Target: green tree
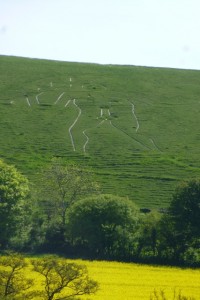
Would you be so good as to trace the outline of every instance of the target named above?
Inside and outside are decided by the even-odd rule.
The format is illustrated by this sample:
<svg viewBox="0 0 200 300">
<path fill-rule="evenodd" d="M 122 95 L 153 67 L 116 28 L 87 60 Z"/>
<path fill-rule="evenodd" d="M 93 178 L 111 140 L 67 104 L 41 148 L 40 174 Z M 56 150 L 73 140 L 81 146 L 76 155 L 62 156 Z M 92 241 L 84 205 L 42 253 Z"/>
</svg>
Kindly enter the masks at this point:
<svg viewBox="0 0 200 300">
<path fill-rule="evenodd" d="M 65 259 L 61 259 L 55 256 L 48 256 L 48 257 L 32 260 L 32 263 L 34 267 L 34 271 L 38 272 L 43 278 L 43 282 L 44 292 L 40 292 L 40 298 L 48 300 L 65 299 L 80 299 L 76 296 L 87 295 L 92 294 L 96 292 L 98 288 L 97 282 L 89 278 L 88 273 L 86 266 L 73 263 L 68 263 Z"/>
<path fill-rule="evenodd" d="M 28 181 L 21 173 L 17 171 L 15 167 L 8 165 L 1 160 L 0 161 L 0 247 L 5 248 L 7 245 L 11 237 L 14 236 L 16 231 L 19 224 L 18 221 L 22 213 L 23 207 L 25 202 L 24 201 L 28 194 L 29 190 Z"/>
<path fill-rule="evenodd" d="M 133 243 L 134 235 L 137 229 L 138 223 L 138 210 L 134 203 L 127 199 L 111 195 L 99 195 L 97 196 L 92 196 L 74 203 L 71 207 L 68 213 L 68 230 L 74 244 L 89 250 L 90 254 L 97 257 L 116 258 L 121 258 L 130 254 L 130 247 L 133 247 Z"/>
<path fill-rule="evenodd" d="M 65 228 L 66 222 L 66 212 L 69 207 L 77 200 L 90 194 L 97 193 L 99 188 L 97 184 L 93 182 L 90 172 L 81 168 L 76 165 L 72 164 L 68 165 L 63 165 L 60 159 L 54 159 L 50 167 L 45 170 L 42 175 L 40 187 L 40 199 L 39 204 L 45 213 L 49 222 L 53 219 L 55 220 Z"/>
<path fill-rule="evenodd" d="M 196 238 L 200 238 L 200 181 L 198 180 L 189 180 L 191 181 L 185 182 L 178 186 L 173 196 L 173 198 L 169 208 L 169 212 L 172 217 L 175 224 L 177 230 L 183 233 L 189 239 Z"/>
<path fill-rule="evenodd" d="M 33 299 L 35 295 L 34 294 L 34 293 L 29 291 L 30 287 L 32 287 L 33 283 L 33 280 L 28 278 L 24 275 L 24 269 L 27 265 L 23 256 L 19 254 L 10 252 L 8 255 L 0 257 L 0 299 L 20 299 L 18 300 L 27 299 Z"/>
<path fill-rule="evenodd" d="M 36 212 L 38 208 L 38 215 L 43 214 L 43 221 L 42 228 L 45 228 L 45 241 L 42 247 L 51 251 L 63 252 L 66 247 L 67 242 L 65 237 L 66 223 L 66 214 L 67 210 L 71 205 L 82 197 L 84 197 L 90 194 L 99 193 L 99 187 L 93 180 L 90 172 L 79 167 L 73 164 L 63 165 L 61 159 L 54 159 L 49 167 L 43 171 L 41 178 L 40 178 L 38 198 Z M 35 228 L 31 229 L 31 235 L 34 235 L 37 239 L 38 233 L 37 235 L 38 229 L 34 234 Z M 37 222 L 37 218 L 33 220 Z"/>
<path fill-rule="evenodd" d="M 172 201 L 169 207 L 168 213 L 164 215 L 160 223 L 160 246 L 161 256 L 172 259 L 174 262 L 178 263 L 184 260 L 184 256 L 185 258 L 190 256 L 190 261 L 192 252 L 194 257 L 198 258 L 199 254 L 195 256 L 195 251 L 199 249 L 200 245 L 200 180 L 191 180 L 190 181 L 184 182 L 178 186 L 173 195 Z"/>
<path fill-rule="evenodd" d="M 145 258 L 149 259 L 157 256 L 158 234 L 158 224 L 161 218 L 159 213 L 155 212 L 152 212 L 141 216 L 140 221 L 140 227 L 138 233 L 138 234 L 137 257 L 140 258 L 145 259 Z"/>
</svg>

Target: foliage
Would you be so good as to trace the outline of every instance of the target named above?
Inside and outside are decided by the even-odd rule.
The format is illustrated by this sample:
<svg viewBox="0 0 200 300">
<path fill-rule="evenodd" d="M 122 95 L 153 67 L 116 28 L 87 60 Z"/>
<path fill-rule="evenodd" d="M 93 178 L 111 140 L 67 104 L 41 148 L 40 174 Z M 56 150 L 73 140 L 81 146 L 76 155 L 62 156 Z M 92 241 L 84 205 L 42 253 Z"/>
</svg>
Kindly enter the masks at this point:
<svg viewBox="0 0 200 300">
<path fill-rule="evenodd" d="M 35 297 L 35 293 L 30 291 L 30 287 L 31 288 L 33 284 L 33 280 L 29 278 L 27 278 L 24 274 L 24 270 L 27 265 L 23 256 L 19 254 L 9 252 L 6 256 L 0 257 L 0 298 L 3 299 L 15 300 L 20 299 L 18 300 L 27 299 L 32 299 Z"/>
<path fill-rule="evenodd" d="M 60 159 L 53 159 L 51 165 L 43 171 L 42 176 L 39 176 L 37 190 L 38 190 L 35 210 L 37 211 L 34 220 L 36 227 L 38 222 L 38 216 L 42 217 L 41 218 L 43 231 L 44 241 L 49 250 L 49 251 L 54 250 L 58 251 L 62 249 L 65 243 L 66 217 L 67 217 L 66 213 L 71 205 L 82 197 L 84 197 L 90 194 L 99 193 L 99 186 L 92 180 L 90 172 L 76 165 L 72 164 L 63 165 Z M 41 230 L 39 234 L 38 229 L 34 228 L 31 231 L 32 237 L 36 242 L 38 234 L 41 237 Z"/>
<path fill-rule="evenodd" d="M 34 267 L 34 271 L 38 272 L 39 274 L 43 276 L 43 280 L 44 292 L 41 292 L 41 299 L 51 300 L 58 299 L 77 299 L 77 296 L 93 294 L 97 291 L 98 285 L 96 281 L 89 279 L 87 269 L 84 265 L 80 265 L 75 263 L 69 263 L 65 260 L 54 256 L 50 256 L 35 260 L 31 260 Z"/>
<path fill-rule="evenodd" d="M 6 300 L 47 299 L 45 300 L 68 299 L 80 299 L 76 297 L 78 296 L 94 294 L 98 288 L 97 282 L 89 278 L 87 268 L 86 266 L 75 263 L 69 263 L 64 259 L 54 256 L 48 256 L 38 259 L 26 260 L 21 254 L 8 252 L 6 256 L 0 257 L 0 298 Z M 31 277 L 33 277 L 33 271 L 39 273 L 39 278 L 42 277 L 42 285 L 40 288 Z"/>
<path fill-rule="evenodd" d="M 140 221 L 140 225 L 138 233 L 138 234 L 137 257 L 142 259 L 143 260 L 145 259 L 150 260 L 157 256 L 158 254 L 157 248 L 158 244 L 158 228 L 160 220 L 161 217 L 159 213 L 155 212 L 151 212 L 144 215 L 142 217 Z"/>
<path fill-rule="evenodd" d="M 129 254 L 127 252 L 130 247 L 133 247 L 133 236 L 137 229 L 139 216 L 137 207 L 128 199 L 110 195 L 100 195 L 98 196 L 89 197 L 75 203 L 70 209 L 68 213 L 68 230 L 74 244 L 84 247 L 89 251 L 90 255 L 97 257 L 116 258 L 125 257 Z"/>
<path fill-rule="evenodd" d="M 160 223 L 160 247 L 161 255 L 163 255 L 169 260 L 171 259 L 173 262 L 178 263 L 182 262 L 189 263 L 192 265 L 200 265 L 199 255 L 200 235 L 199 227 L 200 229 L 200 181 L 196 180 L 192 180 L 183 183 L 175 190 L 172 201 L 169 207 L 169 213 L 165 215 L 162 219 Z"/>
<path fill-rule="evenodd" d="M 15 235 L 17 229 L 22 222 L 25 203 L 25 200 L 29 192 L 28 181 L 20 172 L 18 172 L 14 166 L 8 165 L 1 160 L 0 161 L 0 234 L 0 247 L 5 248 L 7 245 L 11 237 Z"/>
<path fill-rule="evenodd" d="M 183 232 L 186 237 L 191 239 L 196 238 L 200 238 L 200 229 L 199 231 L 200 225 L 200 180 L 190 180 L 179 185 L 174 194 L 173 199 L 171 203 L 169 208 L 169 212 L 173 219 L 176 228 L 179 232 Z"/>
<path fill-rule="evenodd" d="M 48 169 L 44 170 L 43 176 L 41 182 L 41 187 L 40 194 L 41 198 L 39 203 L 48 217 L 48 220 L 53 219 L 59 220 L 63 227 L 66 225 L 66 212 L 69 207 L 82 196 L 97 192 L 98 188 L 96 184 L 91 181 L 91 176 L 89 172 L 75 165 L 62 165 L 62 162 L 58 159 L 53 159 L 52 163 Z"/>
</svg>

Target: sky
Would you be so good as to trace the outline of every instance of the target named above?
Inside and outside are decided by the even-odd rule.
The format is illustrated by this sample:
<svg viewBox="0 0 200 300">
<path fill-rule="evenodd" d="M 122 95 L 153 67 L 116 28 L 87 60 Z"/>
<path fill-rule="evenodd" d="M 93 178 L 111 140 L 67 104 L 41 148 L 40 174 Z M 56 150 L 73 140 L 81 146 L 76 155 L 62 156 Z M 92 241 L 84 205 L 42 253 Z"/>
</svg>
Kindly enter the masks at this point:
<svg viewBox="0 0 200 300">
<path fill-rule="evenodd" d="M 128 65 L 163 67 L 200 70 L 200 0 L 195 0 L 0 0 L 0 55 L 9 55 L 65 61 Z"/>
</svg>

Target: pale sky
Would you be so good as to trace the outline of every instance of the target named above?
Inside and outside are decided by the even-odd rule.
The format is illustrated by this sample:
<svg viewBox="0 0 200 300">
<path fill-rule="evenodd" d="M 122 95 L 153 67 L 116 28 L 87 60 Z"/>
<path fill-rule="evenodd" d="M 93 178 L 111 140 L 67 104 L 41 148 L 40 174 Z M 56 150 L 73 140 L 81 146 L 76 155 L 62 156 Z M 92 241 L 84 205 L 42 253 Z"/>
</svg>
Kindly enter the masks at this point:
<svg viewBox="0 0 200 300">
<path fill-rule="evenodd" d="M 67 61 L 131 65 L 193 69 L 200 69 L 200 0 L 0 0 L 0 54 Z"/>
</svg>

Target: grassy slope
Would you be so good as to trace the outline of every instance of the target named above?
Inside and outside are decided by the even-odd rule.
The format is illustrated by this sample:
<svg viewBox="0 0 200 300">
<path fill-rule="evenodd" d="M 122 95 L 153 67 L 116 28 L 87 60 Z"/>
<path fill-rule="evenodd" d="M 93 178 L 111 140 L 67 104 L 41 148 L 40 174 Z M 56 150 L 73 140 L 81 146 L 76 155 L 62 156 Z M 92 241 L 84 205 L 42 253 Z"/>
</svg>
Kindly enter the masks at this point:
<svg viewBox="0 0 200 300">
<path fill-rule="evenodd" d="M 9 57 L 0 56 L 0 156 L 8 162 L 13 163 L 33 180 L 39 169 L 47 163 L 53 156 L 61 156 L 65 160 L 73 160 L 93 168 L 95 177 L 101 184 L 104 192 L 128 196 L 142 207 L 165 207 L 170 199 L 170 195 L 178 181 L 199 176 L 200 168 L 199 148 L 200 144 L 200 120 L 199 116 L 200 108 L 200 71 L 194 71 L 126 66 L 106 66 L 91 64 L 70 63 Z M 71 130 L 75 151 L 70 138 L 69 129 L 79 115 L 78 120 Z"/>
</svg>

